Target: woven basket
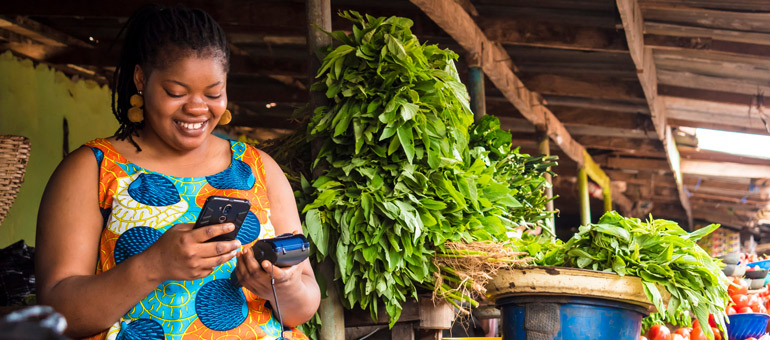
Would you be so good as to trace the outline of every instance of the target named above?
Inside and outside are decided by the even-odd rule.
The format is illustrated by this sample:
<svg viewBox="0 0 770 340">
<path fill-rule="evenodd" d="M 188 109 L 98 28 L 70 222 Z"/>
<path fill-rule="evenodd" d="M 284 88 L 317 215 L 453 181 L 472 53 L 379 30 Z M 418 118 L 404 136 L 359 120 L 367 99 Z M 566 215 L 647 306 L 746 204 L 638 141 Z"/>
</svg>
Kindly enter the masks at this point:
<svg viewBox="0 0 770 340">
<path fill-rule="evenodd" d="M 28 138 L 22 136 L 0 135 L 0 223 L 1 225 L 15 199 L 24 179 L 24 176 L 30 153 L 30 143 Z"/>
</svg>

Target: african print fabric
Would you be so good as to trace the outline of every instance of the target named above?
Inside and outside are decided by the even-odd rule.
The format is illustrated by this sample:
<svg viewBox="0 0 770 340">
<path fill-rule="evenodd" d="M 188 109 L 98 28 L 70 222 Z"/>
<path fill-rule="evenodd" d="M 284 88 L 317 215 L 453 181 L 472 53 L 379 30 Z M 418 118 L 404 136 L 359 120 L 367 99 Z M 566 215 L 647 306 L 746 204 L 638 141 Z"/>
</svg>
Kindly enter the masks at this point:
<svg viewBox="0 0 770 340">
<path fill-rule="evenodd" d="M 183 223 L 194 223 L 208 197 L 213 195 L 242 198 L 251 201 L 251 209 L 237 236 L 244 246 L 249 246 L 258 239 L 274 237 L 276 232 L 270 222 L 270 207 L 267 195 L 262 159 L 256 149 L 241 142 L 231 141 L 232 160 L 230 166 L 222 172 L 207 177 L 174 177 L 144 169 L 124 159 L 106 139 L 98 139 L 86 144 L 94 152 L 99 168 L 99 203 L 105 222 L 100 241 L 96 274 L 109 270 L 128 258 L 145 250 L 173 225 Z M 268 302 L 245 289 L 234 286 L 229 278 L 237 263 L 234 258 L 219 266 L 206 278 L 189 281 L 165 281 L 134 307 L 110 328 L 92 339 L 250 339 L 275 339 L 280 336 L 280 324 L 272 315 Z M 308 339 L 299 330 L 291 330 L 291 339 Z"/>
</svg>

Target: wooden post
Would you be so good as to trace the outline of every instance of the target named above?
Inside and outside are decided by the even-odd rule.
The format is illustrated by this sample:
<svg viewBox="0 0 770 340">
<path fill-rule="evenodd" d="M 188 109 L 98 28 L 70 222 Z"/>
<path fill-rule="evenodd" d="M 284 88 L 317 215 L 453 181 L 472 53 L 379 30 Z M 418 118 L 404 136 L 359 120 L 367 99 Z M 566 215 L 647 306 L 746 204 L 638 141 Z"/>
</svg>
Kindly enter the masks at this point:
<svg viewBox="0 0 770 340">
<path fill-rule="evenodd" d="M 475 54 L 468 57 L 469 72 L 468 75 L 468 84 L 470 99 L 470 103 L 471 109 L 474 114 L 474 121 L 477 122 L 486 114 L 484 76 L 484 72 L 480 64 L 479 58 Z"/>
<path fill-rule="evenodd" d="M 591 220 L 590 213 L 590 198 L 588 190 L 588 181 L 586 171 L 584 167 L 580 167 L 578 170 L 578 178 L 577 182 L 578 186 L 578 193 L 580 208 L 580 215 L 581 225 L 586 225 L 590 224 Z"/>
<path fill-rule="evenodd" d="M 331 22 L 331 11 L 330 0 L 306 0 L 306 7 L 308 43 L 308 90 L 315 79 L 315 74 L 320 66 L 320 61 L 316 53 L 320 51 L 327 46 L 331 45 L 331 38 L 318 28 L 328 31 L 332 31 Z M 319 308 L 319 312 L 323 326 L 320 330 L 320 339 L 325 340 L 345 339 L 344 312 L 334 280 L 334 266 L 331 261 L 327 260 L 319 264 L 318 269 L 325 279 L 327 289 L 326 298 L 322 299 Z M 308 114 L 312 114 L 316 107 L 325 105 L 327 100 L 324 94 L 310 91 L 309 98 L 310 110 Z M 312 156 L 314 159 L 320 150 L 322 142 L 314 139 L 311 143 Z M 314 170 L 313 176 L 318 177 L 323 170 L 318 168 Z"/>
<path fill-rule="evenodd" d="M 536 128 L 536 136 L 538 144 L 538 152 L 543 155 L 550 156 L 550 146 L 548 132 L 546 127 L 538 125 Z M 554 210 L 554 205 L 552 200 L 550 200 L 553 196 L 552 177 L 549 173 L 545 173 L 544 176 L 549 185 L 545 191 L 545 195 L 549 200 L 546 205 L 547 210 L 552 211 Z M 554 226 L 555 222 L 553 216 L 550 220 L 551 225 Z"/>
<path fill-rule="evenodd" d="M 609 186 L 605 188 L 603 188 L 603 195 L 604 211 L 607 212 L 613 210 L 612 206 L 612 202 L 611 189 Z"/>
</svg>

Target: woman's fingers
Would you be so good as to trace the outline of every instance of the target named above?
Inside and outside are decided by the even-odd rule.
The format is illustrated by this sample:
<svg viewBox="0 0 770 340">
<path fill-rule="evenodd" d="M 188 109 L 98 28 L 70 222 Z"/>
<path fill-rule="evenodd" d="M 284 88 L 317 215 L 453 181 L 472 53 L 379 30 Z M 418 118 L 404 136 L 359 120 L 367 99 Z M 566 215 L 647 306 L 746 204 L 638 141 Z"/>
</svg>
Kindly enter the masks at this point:
<svg viewBox="0 0 770 340">
<path fill-rule="evenodd" d="M 214 237 L 228 233 L 234 230 L 235 226 L 231 223 L 227 223 L 223 224 L 218 224 L 202 227 L 196 229 L 191 232 L 196 242 L 204 242 Z"/>
<path fill-rule="evenodd" d="M 266 260 L 262 262 L 262 268 L 265 272 L 270 273 L 272 272 L 272 276 L 277 283 L 288 281 L 290 281 L 299 269 L 299 265 L 295 265 L 290 267 L 282 268 L 276 266 Z"/>
<path fill-rule="evenodd" d="M 258 273 L 262 270 L 258 262 L 254 257 L 253 249 L 249 248 L 245 254 L 240 258 L 243 260 L 244 266 L 247 271 L 250 275 Z"/>
<path fill-rule="evenodd" d="M 237 240 L 231 241 L 222 241 L 205 243 L 201 243 L 198 247 L 198 251 L 201 257 L 204 258 L 216 257 L 229 254 L 236 255 L 241 246 L 241 242 Z"/>
</svg>

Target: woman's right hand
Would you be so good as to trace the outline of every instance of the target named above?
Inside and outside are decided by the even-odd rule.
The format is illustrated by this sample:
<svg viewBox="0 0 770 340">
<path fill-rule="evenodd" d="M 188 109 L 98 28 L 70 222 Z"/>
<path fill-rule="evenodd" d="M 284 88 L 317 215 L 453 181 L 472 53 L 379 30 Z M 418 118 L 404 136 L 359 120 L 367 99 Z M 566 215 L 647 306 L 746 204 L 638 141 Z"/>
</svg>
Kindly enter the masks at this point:
<svg viewBox="0 0 770 340">
<path fill-rule="evenodd" d="M 208 275 L 218 266 L 234 258 L 240 249 L 241 243 L 237 240 L 229 241 L 205 242 L 213 237 L 231 232 L 235 228 L 232 223 L 219 224 L 193 229 L 193 224 L 188 223 L 175 225 L 167 230 L 156 242 L 145 251 L 150 270 L 149 277 L 160 282 L 168 280 L 192 280 L 202 278 Z"/>
</svg>

